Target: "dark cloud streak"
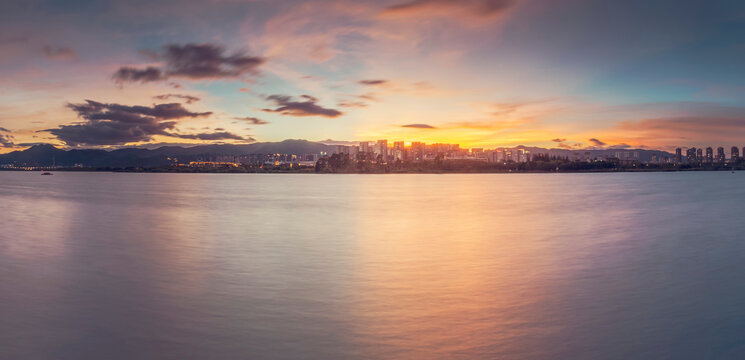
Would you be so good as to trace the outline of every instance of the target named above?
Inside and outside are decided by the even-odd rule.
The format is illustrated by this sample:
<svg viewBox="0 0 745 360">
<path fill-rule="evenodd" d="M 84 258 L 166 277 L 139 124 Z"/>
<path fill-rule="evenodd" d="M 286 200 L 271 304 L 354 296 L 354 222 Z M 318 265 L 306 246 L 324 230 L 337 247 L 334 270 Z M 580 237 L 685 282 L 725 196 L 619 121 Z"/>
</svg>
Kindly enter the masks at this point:
<svg viewBox="0 0 745 360">
<path fill-rule="evenodd" d="M 255 72 L 258 67 L 265 62 L 264 58 L 256 56 L 250 56 L 244 53 L 238 52 L 231 54 L 226 54 L 226 50 L 221 46 L 207 43 L 197 44 L 170 44 L 163 46 L 160 52 L 152 51 L 141 51 L 152 61 L 163 61 L 163 67 L 152 66 L 142 69 L 131 67 L 121 67 L 113 76 L 117 82 L 147 82 L 163 80 L 174 77 L 198 80 L 205 79 L 215 79 L 236 78 L 244 74 Z"/>
<path fill-rule="evenodd" d="M 234 119 L 244 121 L 250 123 L 254 125 L 260 125 L 269 124 L 269 122 L 255 117 L 237 117 Z"/>
<path fill-rule="evenodd" d="M 411 128 L 426 129 L 435 129 L 437 128 L 433 126 L 428 124 L 407 124 L 405 125 L 401 125 L 401 127 Z"/>
<path fill-rule="evenodd" d="M 379 79 L 370 79 L 366 80 L 361 80 L 357 82 L 362 85 L 375 86 L 384 85 L 388 83 L 388 81 L 387 80 Z"/>
<path fill-rule="evenodd" d="M 183 139 L 190 139 L 210 141 L 219 140 L 248 140 L 243 137 L 229 132 L 223 131 L 210 133 L 188 134 L 172 134 L 169 136 L 177 137 Z"/>
<path fill-rule="evenodd" d="M 270 95 L 265 99 L 275 102 L 278 107 L 275 109 L 263 109 L 261 111 L 278 113 L 282 115 L 297 116 L 320 116 L 334 118 L 343 115 L 343 113 L 335 109 L 325 108 L 317 104 L 318 99 L 309 95 L 304 95 L 300 96 L 306 101 L 296 101 L 291 98 L 293 97 L 282 95 Z"/>
<path fill-rule="evenodd" d="M 163 80 L 166 78 L 160 69 L 155 67 L 148 67 L 144 69 L 139 69 L 131 67 L 122 67 L 114 73 L 113 78 L 118 82 L 151 82 Z"/>
<path fill-rule="evenodd" d="M 192 96 L 191 95 L 173 94 L 165 94 L 161 95 L 158 95 L 153 97 L 154 99 L 159 100 L 167 100 L 173 98 L 184 100 L 185 104 L 191 104 L 193 103 L 202 100 L 198 97 Z"/>
</svg>

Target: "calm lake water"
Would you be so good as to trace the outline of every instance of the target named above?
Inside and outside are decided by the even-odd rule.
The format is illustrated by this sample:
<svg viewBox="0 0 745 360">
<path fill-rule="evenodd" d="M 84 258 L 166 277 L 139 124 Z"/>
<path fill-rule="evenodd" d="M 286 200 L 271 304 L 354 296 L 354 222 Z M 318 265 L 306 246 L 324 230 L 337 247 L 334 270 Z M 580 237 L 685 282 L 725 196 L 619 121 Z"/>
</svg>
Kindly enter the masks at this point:
<svg viewBox="0 0 745 360">
<path fill-rule="evenodd" d="M 55 172 L 54 177 L 22 172 L 0 172 L 0 359 L 743 359 L 745 350 L 745 172 L 614 174 L 364 175 L 136 174 Z"/>
</svg>

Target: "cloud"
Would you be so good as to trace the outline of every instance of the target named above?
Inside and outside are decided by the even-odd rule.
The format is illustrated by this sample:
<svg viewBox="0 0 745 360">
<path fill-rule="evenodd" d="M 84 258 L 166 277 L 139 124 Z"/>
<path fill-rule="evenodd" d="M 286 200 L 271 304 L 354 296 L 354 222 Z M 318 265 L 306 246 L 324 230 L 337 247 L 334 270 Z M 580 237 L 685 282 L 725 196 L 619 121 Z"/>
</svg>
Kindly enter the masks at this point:
<svg viewBox="0 0 745 360">
<path fill-rule="evenodd" d="M 4 135 L 0 134 L 0 147 L 9 148 L 15 147 L 14 146 L 14 137 L 8 134 L 9 135 Z"/>
<path fill-rule="evenodd" d="M 182 99 L 187 104 L 191 104 L 195 102 L 200 101 L 201 99 L 197 97 L 189 95 L 175 94 L 165 94 L 161 95 L 158 95 L 153 97 L 154 99 L 161 100 L 167 100 L 171 98 Z"/>
<path fill-rule="evenodd" d="M 5 132 L 9 132 L 11 131 L 3 127 L 0 127 L 0 131 Z"/>
<path fill-rule="evenodd" d="M 597 146 L 604 146 L 607 144 L 595 138 L 592 138 L 588 140 L 592 145 Z"/>
<path fill-rule="evenodd" d="M 86 99 L 86 103 L 68 104 L 68 108 L 76 112 L 85 121 L 68 125 L 61 125 L 56 128 L 41 131 L 50 133 L 68 145 L 72 146 L 89 145 L 119 145 L 134 142 L 147 142 L 155 135 L 176 136 L 169 131 L 174 129 L 177 122 L 168 120 L 209 116 L 211 112 L 198 113 L 189 111 L 178 103 L 171 103 L 148 106 L 130 106 L 118 104 L 108 104 Z"/>
<path fill-rule="evenodd" d="M 144 69 L 139 69 L 131 67 L 121 67 L 113 76 L 117 82 L 142 82 L 142 83 L 162 80 L 166 79 L 166 77 L 159 68 L 153 67 L 152 66 Z"/>
<path fill-rule="evenodd" d="M 325 108 L 321 106 L 317 105 L 318 99 L 309 95 L 304 95 L 300 96 L 306 101 L 294 101 L 290 96 L 280 95 L 270 95 L 265 99 L 275 102 L 278 107 L 275 109 L 262 109 L 262 111 L 280 113 L 281 115 L 300 116 L 320 116 L 334 118 L 343 115 L 343 113 L 335 109 Z"/>
<path fill-rule="evenodd" d="M 361 80 L 357 82 L 362 85 L 375 86 L 383 85 L 388 84 L 388 80 L 378 79 L 370 79 L 366 80 Z"/>
<path fill-rule="evenodd" d="M 451 16 L 455 13 L 461 13 L 470 17 L 477 18 L 493 18 L 503 13 L 515 4 L 516 0 L 413 0 L 386 7 L 380 15 L 384 17 L 414 17 Z"/>
<path fill-rule="evenodd" d="M 343 101 L 336 104 L 340 107 L 354 108 L 358 108 L 367 107 L 368 105 L 369 104 L 363 102 L 357 101 Z"/>
<path fill-rule="evenodd" d="M 620 143 L 618 144 L 612 145 L 607 148 L 612 149 L 627 149 L 632 148 L 632 146 L 628 144 L 624 143 Z"/>
<path fill-rule="evenodd" d="M 42 50 L 44 54 L 48 59 L 57 60 L 67 60 L 76 59 L 77 55 L 75 51 L 68 47 L 58 47 L 56 48 L 48 45 L 44 46 Z"/>
<path fill-rule="evenodd" d="M 184 139 L 190 139 L 211 141 L 218 140 L 248 140 L 243 137 L 229 132 L 223 131 L 209 133 L 187 134 L 171 134 L 170 136 L 176 137 Z M 252 142 L 253 140 L 251 137 L 250 139 Z"/>
<path fill-rule="evenodd" d="M 564 143 L 560 143 L 556 145 L 560 148 L 571 150 L 575 147 L 572 146 Z"/>
<path fill-rule="evenodd" d="M 143 53 L 152 61 L 159 61 L 163 63 L 162 67 L 151 66 L 144 69 L 139 69 L 132 67 L 121 67 L 113 76 L 117 82 L 144 82 L 157 81 L 175 77 L 197 80 L 206 79 L 216 79 L 235 78 L 245 74 L 255 72 L 258 67 L 266 61 L 263 57 L 251 56 L 241 52 L 227 54 L 225 49 L 219 45 L 206 43 L 198 44 L 191 43 L 183 45 L 175 44 L 164 45 L 160 52 L 148 51 Z"/>
<path fill-rule="evenodd" d="M 79 116 L 89 120 L 113 120 L 126 119 L 132 116 L 138 116 L 143 115 L 165 120 L 170 119 L 175 119 L 187 117 L 198 117 L 211 115 L 213 112 L 205 112 L 201 113 L 191 112 L 186 109 L 179 103 L 167 103 L 154 105 L 150 107 L 146 106 L 131 106 L 116 104 L 106 104 L 86 99 L 86 103 L 74 104 L 68 104 L 68 107 L 78 113 Z"/>
<path fill-rule="evenodd" d="M 364 100 L 375 101 L 380 101 L 380 99 L 372 93 L 367 93 L 365 94 L 357 95 L 357 97 Z"/>
<path fill-rule="evenodd" d="M 561 143 L 566 141 L 568 139 L 562 138 L 557 138 L 550 140 L 553 142 Z"/>
<path fill-rule="evenodd" d="M 246 116 L 248 117 L 237 117 L 234 119 L 238 120 L 245 121 L 255 125 L 258 125 L 269 124 L 269 122 L 255 117 L 250 117 Z"/>
<path fill-rule="evenodd" d="M 426 124 L 408 124 L 404 125 L 401 125 L 401 127 L 411 128 L 428 129 L 437 129 L 434 126 Z"/>
</svg>

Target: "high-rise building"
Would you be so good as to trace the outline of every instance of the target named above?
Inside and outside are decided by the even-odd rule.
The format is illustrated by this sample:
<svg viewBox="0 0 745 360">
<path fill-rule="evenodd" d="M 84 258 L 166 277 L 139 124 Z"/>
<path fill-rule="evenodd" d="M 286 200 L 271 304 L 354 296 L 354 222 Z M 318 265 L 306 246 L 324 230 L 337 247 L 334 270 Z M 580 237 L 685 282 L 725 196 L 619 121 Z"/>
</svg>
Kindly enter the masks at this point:
<svg viewBox="0 0 745 360">
<path fill-rule="evenodd" d="M 675 156 L 674 160 L 676 164 L 680 164 L 682 161 L 682 149 L 680 148 L 676 148 L 675 152 Z"/>
<path fill-rule="evenodd" d="M 699 148 L 696 151 L 696 155 L 698 163 L 703 161 L 703 149 Z"/>
<path fill-rule="evenodd" d="M 387 140 L 383 139 L 385 140 L 379 140 L 377 141 L 375 151 L 376 155 L 381 155 L 383 158 L 383 160 L 387 160 L 388 153 L 388 149 Z"/>
<path fill-rule="evenodd" d="M 507 148 L 506 147 L 503 151 L 503 159 L 505 162 L 510 161 L 514 161 L 513 156 L 513 149 Z"/>
<path fill-rule="evenodd" d="M 739 151 L 738 147 L 734 146 L 731 149 L 731 158 L 730 156 L 731 162 L 736 163 L 740 161 Z"/>
<path fill-rule="evenodd" d="M 349 155 L 350 153 L 350 147 L 342 145 L 338 145 L 336 151 L 336 153 Z"/>
<path fill-rule="evenodd" d="M 713 163 L 713 150 L 711 147 L 707 147 L 706 149 L 706 153 L 705 162 L 708 163 Z"/>
<path fill-rule="evenodd" d="M 360 149 L 359 151 L 364 154 L 366 154 L 370 152 L 369 143 L 367 142 L 360 142 Z"/>
<path fill-rule="evenodd" d="M 692 164 L 696 163 L 697 162 L 696 155 L 696 150 L 698 150 L 694 147 L 689 149 L 686 151 L 686 159 L 687 163 Z"/>
<path fill-rule="evenodd" d="M 403 141 L 397 141 L 393 143 L 393 158 L 396 160 L 406 160 L 405 154 L 405 145 Z"/>
<path fill-rule="evenodd" d="M 418 161 L 424 160 L 425 150 L 425 144 L 421 142 L 412 142 L 411 149 L 411 160 Z"/>
<path fill-rule="evenodd" d="M 515 149 L 515 157 L 514 161 L 519 162 L 528 162 L 529 152 L 523 148 L 518 148 L 520 149 Z"/>
<path fill-rule="evenodd" d="M 724 163 L 726 159 L 725 152 L 723 147 L 718 147 L 717 150 L 717 163 Z"/>
</svg>

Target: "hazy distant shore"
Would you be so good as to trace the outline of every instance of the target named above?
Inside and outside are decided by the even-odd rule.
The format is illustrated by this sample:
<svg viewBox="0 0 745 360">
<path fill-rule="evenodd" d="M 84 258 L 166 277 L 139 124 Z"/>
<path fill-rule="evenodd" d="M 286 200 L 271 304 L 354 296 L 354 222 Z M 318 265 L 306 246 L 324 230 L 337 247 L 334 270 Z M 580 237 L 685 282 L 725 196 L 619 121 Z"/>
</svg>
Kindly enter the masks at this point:
<svg viewBox="0 0 745 360">
<path fill-rule="evenodd" d="M 2 171 L 39 172 L 43 171 L 60 172 L 90 172 L 94 173 L 103 172 L 126 173 L 162 173 L 185 174 L 312 174 L 529 174 L 574 173 L 639 173 L 662 172 L 696 172 L 737 171 L 745 169 L 705 168 L 634 168 L 586 169 L 579 170 L 575 169 L 541 170 L 500 169 L 480 170 L 455 169 L 449 170 L 438 169 L 418 170 L 363 171 L 316 171 L 312 168 L 294 169 L 275 169 L 257 170 L 235 169 L 187 168 L 57 168 L 47 169 L 0 169 Z"/>
</svg>

